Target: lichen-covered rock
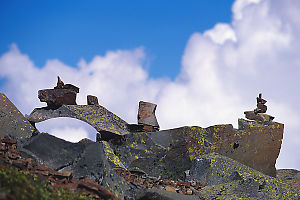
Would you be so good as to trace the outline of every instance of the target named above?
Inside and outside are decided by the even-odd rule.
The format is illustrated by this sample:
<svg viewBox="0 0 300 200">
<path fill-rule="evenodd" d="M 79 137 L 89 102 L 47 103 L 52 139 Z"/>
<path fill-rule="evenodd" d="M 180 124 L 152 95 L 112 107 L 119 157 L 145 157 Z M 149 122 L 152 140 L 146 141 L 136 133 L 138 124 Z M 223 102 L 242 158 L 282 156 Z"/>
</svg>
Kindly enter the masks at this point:
<svg viewBox="0 0 300 200">
<path fill-rule="evenodd" d="M 89 141 L 74 143 L 68 142 L 45 133 L 41 133 L 25 142 L 20 149 L 20 151 L 24 157 L 32 157 L 41 163 L 52 169 L 57 170 L 60 172 L 71 172 L 74 178 L 79 179 L 85 177 L 96 182 L 100 185 L 111 191 L 116 196 L 121 199 L 126 196 L 130 197 L 133 195 L 135 188 L 127 182 L 121 177 L 117 175 L 114 169 L 116 167 L 113 163 L 109 155 L 111 152 L 105 143 Z M 118 166 L 122 166 L 121 162 Z"/>
<path fill-rule="evenodd" d="M 210 199 L 228 199 L 226 198 L 235 199 L 233 198 L 242 199 L 287 199 L 296 200 L 300 199 L 300 191 L 293 187 L 276 178 L 271 177 L 264 174 L 227 157 L 214 153 L 210 153 L 198 157 L 195 160 L 190 170 L 190 178 L 202 182 L 202 184 L 210 186 L 202 189 L 200 196 Z"/>
<path fill-rule="evenodd" d="M 275 165 L 280 149 L 283 132 L 283 124 L 277 123 L 260 123 L 239 119 L 239 129 L 234 129 L 231 124 L 225 125 L 217 125 L 206 128 L 196 127 L 184 127 L 156 132 L 137 132 L 126 135 L 120 143 L 110 142 L 111 147 L 124 165 L 128 168 L 138 168 L 153 176 L 160 176 L 171 179 L 184 179 L 184 172 L 190 168 L 194 159 L 198 156 L 212 152 L 216 152 L 236 160 L 248 166 L 271 176 L 276 176 Z"/>
<path fill-rule="evenodd" d="M 159 132 L 151 133 L 151 136 L 156 143 L 168 148 L 171 152 L 175 150 L 178 152 L 186 153 L 191 160 L 200 155 L 212 152 L 216 152 L 236 160 L 244 164 L 271 176 L 276 176 L 275 163 L 280 151 L 283 134 L 283 124 L 273 122 L 272 124 L 268 123 L 260 123 L 239 119 L 239 129 L 234 129 L 231 124 L 225 125 L 217 125 L 206 128 L 196 127 L 186 127 Z"/>
<path fill-rule="evenodd" d="M 129 133 L 127 129 L 127 123 L 119 117 L 108 110 L 102 106 L 98 105 L 62 105 L 61 107 L 55 110 L 42 108 L 35 108 L 32 112 L 27 118 L 30 122 L 35 123 L 47 120 L 52 118 L 63 117 L 69 117 L 78 119 L 83 121 L 89 124 L 93 127 L 99 132 L 104 131 L 106 132 L 104 136 L 110 137 L 114 137 L 114 135 L 125 135 Z"/>
<path fill-rule="evenodd" d="M 34 134 L 38 132 L 23 115 L 7 97 L 2 93 L 0 93 L 0 137 L 5 137 L 3 136 L 9 135 L 14 137 L 18 139 L 21 139 L 31 137 L 33 133 Z"/>
</svg>

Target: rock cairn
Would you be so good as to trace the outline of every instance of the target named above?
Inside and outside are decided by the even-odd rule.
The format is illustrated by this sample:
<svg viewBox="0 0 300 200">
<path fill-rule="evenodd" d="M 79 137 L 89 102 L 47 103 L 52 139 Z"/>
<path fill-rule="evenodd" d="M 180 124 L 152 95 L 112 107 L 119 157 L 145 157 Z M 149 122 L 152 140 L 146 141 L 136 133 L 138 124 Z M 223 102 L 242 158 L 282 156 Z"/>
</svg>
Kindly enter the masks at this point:
<svg viewBox="0 0 300 200">
<path fill-rule="evenodd" d="M 257 107 L 252 111 L 245 111 L 244 113 L 246 118 L 250 120 L 260 121 L 263 122 L 268 121 L 266 122 L 270 122 L 276 117 L 274 117 L 270 115 L 266 114 L 267 109 L 266 102 L 268 101 L 262 98 L 262 94 L 260 93 L 256 99 L 257 101 Z"/>
<path fill-rule="evenodd" d="M 41 102 L 46 102 L 47 104 L 47 108 L 52 109 L 56 109 L 62 106 L 63 104 L 68 105 L 77 105 L 76 102 L 76 96 L 78 92 L 79 94 L 79 88 L 71 84 L 64 84 L 58 75 L 58 77 L 57 86 L 53 89 L 49 89 L 39 90 L 38 93 L 38 98 L 39 98 Z"/>
</svg>

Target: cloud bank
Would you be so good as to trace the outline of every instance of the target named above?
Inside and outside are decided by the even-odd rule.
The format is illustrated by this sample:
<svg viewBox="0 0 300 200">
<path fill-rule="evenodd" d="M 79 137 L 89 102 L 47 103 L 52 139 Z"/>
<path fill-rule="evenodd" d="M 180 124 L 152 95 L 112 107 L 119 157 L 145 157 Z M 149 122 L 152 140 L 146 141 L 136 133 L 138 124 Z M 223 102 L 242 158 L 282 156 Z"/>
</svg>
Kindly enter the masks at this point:
<svg viewBox="0 0 300 200">
<path fill-rule="evenodd" d="M 236 0 L 232 8 L 232 22 L 228 24 L 217 23 L 213 28 L 202 33 L 193 33 L 187 43 L 182 60 L 181 70 L 174 82 L 167 78 L 155 79 L 151 78 L 145 68 L 145 60 L 146 56 L 142 47 L 131 50 L 123 50 L 109 51 L 104 55 L 97 55 L 89 63 L 82 59 L 77 66 L 68 66 L 58 60 L 48 60 L 43 68 L 38 68 L 29 57 L 21 52 L 14 43 L 8 51 L 0 57 L 0 77 L 6 80 L 1 89 L 16 105 L 24 113 L 29 114 L 34 107 L 45 106 L 37 99 L 37 90 L 47 88 L 52 88 L 56 83 L 56 76 L 59 75 L 65 83 L 71 83 L 80 87 L 78 98 L 78 104 L 86 104 L 86 95 L 90 94 L 98 96 L 99 103 L 129 122 L 135 124 L 138 104 L 140 100 L 148 101 L 158 104 L 157 111 L 157 117 L 162 129 L 173 128 L 185 125 L 195 125 L 204 127 L 216 124 L 231 123 L 236 127 L 238 118 L 243 117 L 243 111 L 255 109 L 256 101 L 255 97 L 261 92 L 268 101 L 268 113 L 275 116 L 275 120 L 285 124 L 285 130 L 283 144 L 280 156 L 277 162 L 277 168 L 295 168 L 300 169 L 300 159 L 297 153 L 300 144 L 299 105 L 300 90 L 296 87 L 300 85 L 300 57 L 299 52 L 300 36 L 300 2 L 291 0 Z M 53 134 L 75 142 L 86 136 L 93 137 L 86 128 L 80 125 L 76 126 L 77 131 L 71 130 L 73 121 L 62 123 L 57 122 L 53 131 L 53 124 L 45 122 L 41 129 L 49 130 Z M 66 135 L 61 135 L 58 130 L 64 130 Z"/>
</svg>

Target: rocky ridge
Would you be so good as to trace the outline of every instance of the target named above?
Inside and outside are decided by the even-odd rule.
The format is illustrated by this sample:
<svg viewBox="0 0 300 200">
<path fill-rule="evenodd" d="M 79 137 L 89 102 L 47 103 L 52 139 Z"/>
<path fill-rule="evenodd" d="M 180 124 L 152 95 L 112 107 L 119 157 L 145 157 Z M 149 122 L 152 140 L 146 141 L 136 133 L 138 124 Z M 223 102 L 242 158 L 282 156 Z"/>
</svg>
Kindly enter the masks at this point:
<svg viewBox="0 0 300 200">
<path fill-rule="evenodd" d="M 283 124 L 273 121 L 274 117 L 266 114 L 266 100 L 262 99 L 261 93 L 257 99 L 257 108 L 252 111 L 246 111 L 244 115 L 251 120 L 239 119 L 239 129 L 233 128 L 232 124 L 216 125 L 205 128 L 187 126 L 169 130 L 160 130 L 155 114 L 156 105 L 148 102 L 140 102 L 137 124 L 129 124 L 99 104 L 97 97 L 89 95 L 87 105 L 76 105 L 76 96 L 68 97 L 69 89 L 75 94 L 79 92 L 79 88 L 70 84 L 64 84 L 59 77 L 57 86 L 49 92 L 38 91 L 42 100 L 48 103 L 47 107 L 35 109 L 29 116 L 24 117 L 4 94 L 0 94 L 0 137 L 9 139 L 16 142 L 10 148 L 16 155 L 9 153 L 7 143 L 3 143 L 6 149 L 1 162 L 7 162 L 19 168 L 28 170 L 29 162 L 33 162 L 45 169 L 41 174 L 46 174 L 49 179 L 60 177 L 58 185 L 63 183 L 74 190 L 79 190 L 79 183 L 84 182 L 86 188 L 98 198 L 107 199 L 232 199 L 300 199 L 298 171 L 276 171 L 275 164 L 280 151 L 284 128 Z M 85 139 L 77 143 L 68 142 L 45 133 L 39 133 L 34 124 L 54 117 L 70 117 L 79 119 L 88 123 L 98 131 L 97 142 Z M 101 196 L 102 193 L 111 195 L 109 197 Z"/>
</svg>

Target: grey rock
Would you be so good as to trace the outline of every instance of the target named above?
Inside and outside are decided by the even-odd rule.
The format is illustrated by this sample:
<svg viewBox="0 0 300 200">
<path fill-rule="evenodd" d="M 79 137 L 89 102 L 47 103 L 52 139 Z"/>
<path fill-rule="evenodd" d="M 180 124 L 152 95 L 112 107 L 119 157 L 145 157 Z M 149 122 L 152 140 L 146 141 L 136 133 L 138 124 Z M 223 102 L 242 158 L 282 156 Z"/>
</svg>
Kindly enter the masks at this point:
<svg viewBox="0 0 300 200">
<path fill-rule="evenodd" d="M 4 136 L 8 135 L 17 139 L 23 139 L 31 137 L 33 135 L 37 134 L 38 132 L 34 126 L 28 121 L 18 109 L 3 93 L 0 93 L 0 137 L 4 137 Z"/>
</svg>

